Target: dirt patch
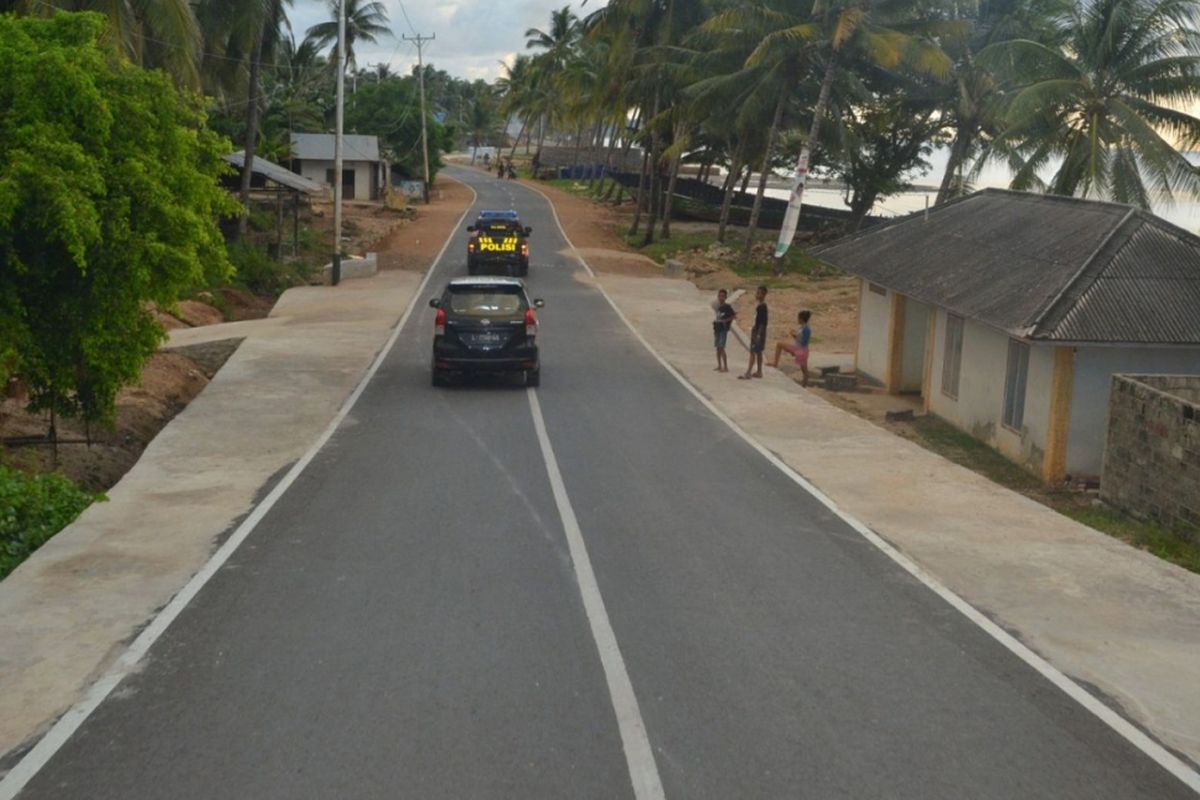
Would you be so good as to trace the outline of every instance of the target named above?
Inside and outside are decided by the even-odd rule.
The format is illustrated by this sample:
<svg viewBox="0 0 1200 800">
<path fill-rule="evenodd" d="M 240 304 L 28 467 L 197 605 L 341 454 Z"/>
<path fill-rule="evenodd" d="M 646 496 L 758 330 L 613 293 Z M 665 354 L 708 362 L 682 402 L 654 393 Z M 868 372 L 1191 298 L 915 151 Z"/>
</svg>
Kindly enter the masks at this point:
<svg viewBox="0 0 1200 800">
<path fill-rule="evenodd" d="M 224 310 L 224 321 L 240 321 L 264 318 L 268 316 L 278 297 L 256 295 L 244 290 L 228 287 L 216 290 Z"/>
<path fill-rule="evenodd" d="M 402 270 L 425 271 L 435 258 L 460 217 L 473 201 L 473 193 L 466 185 L 441 175 L 430 192 L 430 205 L 415 204 L 415 218 L 402 220 L 377 242 L 374 248 L 378 255 L 379 270 Z"/>
<path fill-rule="evenodd" d="M 767 299 L 769 311 L 768 342 L 791 340 L 789 331 L 797 327 L 797 313 L 806 309 L 813 313 L 809 323 L 812 333 L 811 348 L 813 352 L 850 355 L 854 354 L 857 338 L 857 284 L 853 279 L 839 278 L 806 282 L 800 286 L 770 289 Z M 735 304 L 739 324 L 748 332 L 753 323 L 755 302 L 751 292 L 747 291 Z M 773 354 L 773 343 L 767 355 Z"/>
<path fill-rule="evenodd" d="M 217 308 L 197 300 L 182 300 L 178 305 L 177 317 L 188 327 L 196 327 L 217 324 L 224 322 L 224 315 Z"/>
<path fill-rule="evenodd" d="M 28 446 L 9 446 L 0 448 L 0 460 L 15 467 L 36 472 L 61 471 L 89 491 L 103 491 L 112 487 L 132 466 L 155 435 L 200 392 L 241 341 L 234 339 L 205 345 L 205 353 L 196 353 L 196 359 L 180 351 L 162 351 L 152 356 L 144 366 L 139 385 L 125 388 L 118 396 L 115 424 L 111 430 L 90 430 L 73 420 L 59 420 L 57 424 L 59 440 L 70 443 L 59 444 L 56 462 L 53 448 L 44 445 Z M 0 438 L 39 437 L 47 433 L 50 420 L 43 414 L 31 414 L 25 410 L 23 397 L 0 400 Z M 83 443 L 90 435 L 91 445 Z"/>
</svg>

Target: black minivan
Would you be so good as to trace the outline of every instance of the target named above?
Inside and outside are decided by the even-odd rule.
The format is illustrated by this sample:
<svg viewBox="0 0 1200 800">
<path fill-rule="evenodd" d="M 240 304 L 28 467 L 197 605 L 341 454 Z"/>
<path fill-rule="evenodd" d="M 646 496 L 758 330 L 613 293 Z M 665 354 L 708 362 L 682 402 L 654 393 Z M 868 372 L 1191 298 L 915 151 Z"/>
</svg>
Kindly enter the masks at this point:
<svg viewBox="0 0 1200 800">
<path fill-rule="evenodd" d="M 540 379 L 540 363 L 536 337 L 538 325 L 535 309 L 545 305 L 541 299 L 530 301 L 523 282 L 515 278 L 493 277 L 472 277 L 451 279 L 440 297 L 431 299 L 429 304 L 436 309 L 432 364 L 432 382 L 434 386 L 444 385 L 450 375 L 481 372 L 521 374 L 526 386 L 538 386 Z"/>
</svg>

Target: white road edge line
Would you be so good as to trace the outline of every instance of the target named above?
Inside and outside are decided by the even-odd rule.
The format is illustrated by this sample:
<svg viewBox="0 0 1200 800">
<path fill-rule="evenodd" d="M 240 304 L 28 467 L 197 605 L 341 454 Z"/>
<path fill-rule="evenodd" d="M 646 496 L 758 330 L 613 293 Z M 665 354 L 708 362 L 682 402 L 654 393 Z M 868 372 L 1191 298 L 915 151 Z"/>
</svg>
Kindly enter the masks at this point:
<svg viewBox="0 0 1200 800">
<path fill-rule="evenodd" d="M 665 795 L 642 715 L 592 567 L 584 539 L 565 486 L 546 428 L 536 391 L 531 387 L 527 392 L 535 429 L 555 501 L 563 526 L 577 582 L 593 638 L 598 650 L 616 717 L 635 797 L 639 800 L 663 800 Z"/>
<path fill-rule="evenodd" d="M 1200 772 L 1164 747 L 1013 636 L 853 516 L 839 507 L 836 503 L 738 425 L 692 384 L 651 345 L 634 326 L 599 282 L 594 271 L 574 246 L 562 225 L 552 199 L 538 188 L 523 184 L 546 200 L 562 235 L 575 257 L 593 279 L 600 293 L 646 350 L 702 404 L 772 464 L 910 574 L 998 642 L 1143 753 L 1195 792 L 1200 795 Z"/>
<path fill-rule="evenodd" d="M 449 236 L 430 266 L 388 339 L 360 381 L 318 438 L 203 566 L 151 621 L 100 679 L 90 687 L 84 697 L 61 716 L 36 744 L 0 781 L 0 800 L 12 800 L 70 738 L 125 677 L 132 673 L 148 651 L 205 585 L 228 560 L 325 445 L 348 415 L 392 349 L 446 251 L 455 238 L 478 198 L 474 188 L 464 182 L 458 181 L 472 191 L 472 202 L 458 220 Z"/>
</svg>

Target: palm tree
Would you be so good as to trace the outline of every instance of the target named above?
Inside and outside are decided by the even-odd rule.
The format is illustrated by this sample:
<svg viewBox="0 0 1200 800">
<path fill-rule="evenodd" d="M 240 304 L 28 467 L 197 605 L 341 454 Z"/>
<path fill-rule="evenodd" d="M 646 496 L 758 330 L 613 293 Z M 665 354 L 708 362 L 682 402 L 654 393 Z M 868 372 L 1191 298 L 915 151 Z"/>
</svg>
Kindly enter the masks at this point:
<svg viewBox="0 0 1200 800">
<path fill-rule="evenodd" d="M 521 126 L 512 146 L 510 157 L 515 153 L 520 140 L 534 116 L 537 103 L 537 74 L 532 58 L 524 53 L 516 56 L 511 65 L 503 63 L 504 73 L 496 82 L 495 89 L 500 97 L 499 112 L 506 120 L 515 115 L 520 119 Z"/>
<path fill-rule="evenodd" d="M 950 148 L 936 201 L 939 204 L 964 193 L 967 187 L 967 167 L 986 138 L 994 137 L 1002 125 L 1001 86 L 992 72 L 978 63 L 978 54 L 987 46 L 1014 39 L 1030 39 L 1047 44 L 1061 43 L 1061 36 L 1052 23 L 1065 9 L 1071 0 L 983 0 L 971 13 L 969 29 L 943 38 L 943 45 L 953 62 L 951 78 L 943 86 L 941 105 L 941 120 L 950 137 Z"/>
<path fill-rule="evenodd" d="M 1076 5 L 1055 21 L 1064 38 L 1060 47 L 1027 40 L 1006 41 L 985 49 L 978 59 L 1013 85 L 1005 116 L 1007 126 L 991 147 L 992 154 L 1005 154 L 1014 173 L 1013 189 L 1041 187 L 1053 194 L 1106 197 L 1148 209 L 1153 199 L 1171 203 L 1176 191 L 1200 192 L 1200 174 L 1180 152 L 1200 145 L 1200 119 L 1179 109 L 1200 99 L 1200 10 L 1193 0 L 1077 0 Z M 1037 173 L 1062 160 L 1048 184 L 1043 184 Z"/>
<path fill-rule="evenodd" d="M 552 123 L 557 107 L 557 94 L 555 85 L 579 39 L 580 34 L 579 21 L 568 5 L 551 12 L 551 23 L 548 31 L 530 27 L 525 33 L 527 48 L 543 51 L 533 61 L 547 91 L 545 106 L 541 113 L 539 136 L 535 159 L 540 159 L 547 125 Z"/>
<path fill-rule="evenodd" d="M 905 67 L 917 73 L 943 79 L 949 74 L 950 59 L 931 38 L 933 34 L 958 30 L 962 25 L 937 23 L 921 16 L 926 11 L 917 8 L 908 0 L 816 0 L 809 20 L 773 30 L 747 62 L 752 65 L 785 42 L 799 40 L 811 43 L 814 64 L 820 77 L 818 93 L 808 134 L 803 140 L 796 164 L 791 195 L 775 251 L 776 271 L 782 270 L 782 259 L 791 245 L 798 224 L 812 148 L 817 144 L 822 124 L 830 109 L 831 95 L 835 80 L 854 62 L 889 70 Z"/>
<path fill-rule="evenodd" d="M 149 68 L 164 68 L 177 84 L 194 90 L 200 87 L 199 55 L 201 50 L 201 35 L 193 5 L 189 0 L 146 0 L 134 3 L 123 0 L 19 0 L 12 4 L 12 10 L 25 14 L 49 15 L 59 11 L 90 11 L 100 13 L 108 19 L 110 32 L 123 53 L 134 63 Z"/>
<path fill-rule="evenodd" d="M 263 14 L 256 19 L 257 27 L 249 68 L 249 79 L 247 95 L 247 110 L 243 168 L 241 177 L 239 198 L 242 205 L 248 212 L 238 217 L 237 233 L 240 239 L 247 231 L 249 200 L 253 165 L 259 130 L 259 113 L 261 81 L 261 70 L 265 52 L 269 45 L 279 41 L 281 25 L 287 22 L 283 7 L 285 0 L 266 0 L 262 8 Z"/>
<path fill-rule="evenodd" d="M 343 0 L 346 4 L 346 61 L 348 69 L 356 69 L 355 46 L 358 41 L 376 43 L 379 37 L 393 35 L 388 23 L 388 14 L 383 3 L 376 0 L 365 2 L 361 0 Z M 337 52 L 339 0 L 327 0 L 333 18 L 310 27 L 307 34 L 315 39 L 322 48 L 331 44 L 334 46 L 330 56 L 331 63 L 337 63 Z"/>
</svg>

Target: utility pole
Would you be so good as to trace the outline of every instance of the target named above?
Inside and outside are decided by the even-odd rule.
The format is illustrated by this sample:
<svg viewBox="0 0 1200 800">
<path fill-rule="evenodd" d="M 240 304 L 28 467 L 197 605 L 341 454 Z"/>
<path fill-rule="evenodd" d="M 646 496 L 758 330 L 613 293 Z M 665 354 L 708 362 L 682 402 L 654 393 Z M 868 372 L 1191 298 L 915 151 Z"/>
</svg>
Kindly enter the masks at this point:
<svg viewBox="0 0 1200 800">
<path fill-rule="evenodd" d="M 344 80 L 346 61 L 345 33 L 346 23 L 346 0 L 340 0 L 338 4 L 338 54 L 337 65 L 335 143 L 334 168 L 334 243 L 331 274 L 331 285 L 338 286 L 341 278 L 341 244 L 342 222 L 343 180 L 344 99 Z"/>
<path fill-rule="evenodd" d="M 429 157 L 427 135 L 426 104 L 425 95 L 423 61 L 423 43 L 436 40 L 436 32 L 427 37 L 418 33 L 413 38 L 402 34 L 402 39 L 406 41 L 412 41 L 416 43 L 418 55 L 418 79 L 420 99 L 421 127 L 421 132 L 424 166 L 423 194 L 425 203 L 429 204 L 430 181 Z"/>
</svg>

